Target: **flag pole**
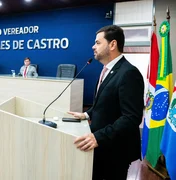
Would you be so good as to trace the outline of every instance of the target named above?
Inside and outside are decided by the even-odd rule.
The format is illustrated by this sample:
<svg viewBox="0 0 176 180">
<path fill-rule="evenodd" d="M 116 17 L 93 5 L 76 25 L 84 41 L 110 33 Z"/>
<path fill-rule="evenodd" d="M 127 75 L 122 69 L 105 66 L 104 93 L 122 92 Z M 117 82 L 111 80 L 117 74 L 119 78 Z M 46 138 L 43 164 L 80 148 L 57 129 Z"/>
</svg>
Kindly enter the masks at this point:
<svg viewBox="0 0 176 180">
<path fill-rule="evenodd" d="M 176 179 L 176 163 L 174 164 L 173 162 L 174 152 L 176 156 L 176 154 L 174 150 L 172 151 L 173 148 L 172 145 L 174 142 L 176 138 L 175 133 L 172 128 L 171 126 L 172 125 L 168 123 L 169 121 L 170 120 L 171 120 L 171 124 L 173 121 L 171 119 L 174 116 L 170 116 L 170 111 L 171 113 L 173 109 L 175 104 L 176 98 L 176 84 L 175 82 L 172 97 L 170 97 L 170 102 L 167 119 L 166 122 L 163 134 L 161 146 L 161 150 L 163 153 L 162 157 L 161 155 L 161 161 L 162 159 L 166 169 L 168 173 L 169 171 L 170 179 Z M 170 25 L 170 11 L 168 6 L 166 11 L 167 15 L 166 18 L 169 25 Z M 170 32 L 169 30 L 168 34 L 169 42 L 170 40 Z M 169 43 L 170 45 L 170 42 Z"/>
<path fill-rule="evenodd" d="M 169 177 L 169 176 L 166 166 L 165 158 L 164 155 L 161 155 L 158 160 L 158 164 L 157 165 L 161 166 L 163 171 L 163 175 L 164 173 L 168 179 Z M 166 18 L 170 25 L 170 12 L 169 7 L 167 7 L 166 12 Z M 170 39 L 170 30 L 168 34 L 168 35 Z"/>
<path fill-rule="evenodd" d="M 160 162 L 158 163 L 161 163 L 162 167 L 163 165 L 166 170 L 167 171 L 166 166 L 165 159 L 164 155 L 161 155 L 158 161 Z M 170 25 L 170 12 L 169 7 L 167 7 L 166 12 L 166 18 Z M 168 36 L 169 34 L 169 39 L 170 37 L 170 30 Z M 169 173 L 167 173 L 167 174 L 168 174 Z"/>
<path fill-rule="evenodd" d="M 156 23 L 156 18 L 154 14 L 153 21 L 153 26 L 155 34 L 156 32 L 156 28 L 157 24 Z"/>
<path fill-rule="evenodd" d="M 169 7 L 167 7 L 166 14 L 167 14 L 166 18 L 169 23 L 170 23 L 170 12 Z"/>
<path fill-rule="evenodd" d="M 169 180 L 170 178 L 168 172 L 166 168 L 165 158 L 164 155 L 161 155 L 158 160 L 156 166 L 155 165 L 154 169 L 148 161 L 146 162 L 148 167 L 149 167 L 150 171 L 151 170 L 162 178 L 166 180 Z M 156 24 L 157 26 L 156 22 L 155 11 L 155 6 L 154 8 L 153 12 L 154 10 L 153 23 L 153 30 L 156 34 Z M 168 6 L 167 8 L 166 13 L 166 15 L 167 13 L 166 18 L 170 25 L 170 11 Z M 169 39 L 170 37 L 170 31 L 169 33 Z"/>
<path fill-rule="evenodd" d="M 156 22 L 155 11 L 155 6 L 153 9 L 154 16 L 153 14 L 153 22 L 152 26 L 154 26 L 152 28 L 154 33 L 156 34 L 156 24 L 157 26 Z M 151 69 L 149 67 L 148 72 L 149 75 L 151 70 Z M 152 43 L 151 41 L 150 46 L 151 48 Z M 151 51 L 150 52 L 151 54 Z M 149 65 L 150 67 L 150 64 Z M 147 76 L 148 76 L 148 75 L 147 74 Z"/>
<path fill-rule="evenodd" d="M 154 4 L 153 11 L 153 30 L 155 34 L 157 34 L 156 27 L 157 26 L 155 12 L 155 6 Z"/>
</svg>

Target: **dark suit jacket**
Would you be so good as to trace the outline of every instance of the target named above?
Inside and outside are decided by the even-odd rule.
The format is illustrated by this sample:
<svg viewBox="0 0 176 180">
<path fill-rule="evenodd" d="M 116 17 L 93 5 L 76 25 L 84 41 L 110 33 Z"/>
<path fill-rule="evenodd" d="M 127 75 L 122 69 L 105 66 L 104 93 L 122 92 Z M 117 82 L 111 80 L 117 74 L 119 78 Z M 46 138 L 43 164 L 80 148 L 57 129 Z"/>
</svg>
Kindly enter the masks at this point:
<svg viewBox="0 0 176 180">
<path fill-rule="evenodd" d="M 141 74 L 138 69 L 131 64 L 123 56 L 115 65 L 105 79 L 101 85 L 93 103 L 93 105 L 87 112 L 90 118 L 91 122 L 91 130 L 94 134 L 96 139 L 99 146 L 95 150 L 95 155 L 99 154 L 100 158 L 105 158 L 105 163 L 109 161 L 115 165 L 121 161 L 125 161 L 129 163 L 141 157 L 141 148 L 139 126 L 142 120 L 143 110 L 144 104 L 143 100 L 144 96 L 144 85 L 143 78 Z"/>
</svg>

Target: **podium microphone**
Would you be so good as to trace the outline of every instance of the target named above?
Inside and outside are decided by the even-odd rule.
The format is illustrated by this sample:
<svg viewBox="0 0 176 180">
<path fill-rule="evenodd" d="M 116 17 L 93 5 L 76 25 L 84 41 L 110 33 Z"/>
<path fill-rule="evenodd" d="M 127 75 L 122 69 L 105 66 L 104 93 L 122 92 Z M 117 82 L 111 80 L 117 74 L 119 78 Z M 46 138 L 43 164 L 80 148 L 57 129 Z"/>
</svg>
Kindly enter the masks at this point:
<svg viewBox="0 0 176 180">
<path fill-rule="evenodd" d="M 61 96 L 65 91 L 72 83 L 84 69 L 84 68 L 92 62 L 92 58 L 90 58 L 79 72 L 65 88 L 58 96 L 58 97 L 55 98 L 45 109 L 43 113 L 43 120 L 42 120 L 38 122 L 44 125 L 46 125 L 53 128 L 57 128 L 57 124 L 53 122 L 49 121 L 46 120 L 45 115 L 47 109 L 60 97 L 61 97 Z"/>
</svg>

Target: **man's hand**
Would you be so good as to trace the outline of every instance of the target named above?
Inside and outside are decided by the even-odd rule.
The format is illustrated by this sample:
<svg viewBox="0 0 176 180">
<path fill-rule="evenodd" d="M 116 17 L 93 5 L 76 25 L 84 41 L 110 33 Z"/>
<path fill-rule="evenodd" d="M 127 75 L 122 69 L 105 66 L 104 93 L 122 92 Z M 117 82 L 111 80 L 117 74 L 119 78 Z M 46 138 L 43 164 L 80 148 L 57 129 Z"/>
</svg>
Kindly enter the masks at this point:
<svg viewBox="0 0 176 180">
<path fill-rule="evenodd" d="M 76 144 L 77 148 L 78 148 L 83 151 L 89 151 L 97 147 L 98 147 L 98 146 L 97 142 L 93 133 L 92 133 L 76 138 L 74 142 Z"/>
<path fill-rule="evenodd" d="M 84 113 L 75 112 L 69 111 L 68 114 L 70 114 L 74 116 L 75 118 L 83 120 L 84 119 L 86 119 L 86 117 Z"/>
</svg>

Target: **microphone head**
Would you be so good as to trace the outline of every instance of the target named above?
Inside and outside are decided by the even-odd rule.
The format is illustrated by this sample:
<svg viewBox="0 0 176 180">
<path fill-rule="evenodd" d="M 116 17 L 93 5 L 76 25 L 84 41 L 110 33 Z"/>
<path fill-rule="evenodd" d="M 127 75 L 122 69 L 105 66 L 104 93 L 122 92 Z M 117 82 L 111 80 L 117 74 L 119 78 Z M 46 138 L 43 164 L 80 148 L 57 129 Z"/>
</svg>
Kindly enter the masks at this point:
<svg viewBox="0 0 176 180">
<path fill-rule="evenodd" d="M 93 59 L 91 57 L 87 62 L 87 64 L 90 64 L 91 63 Z"/>
</svg>

